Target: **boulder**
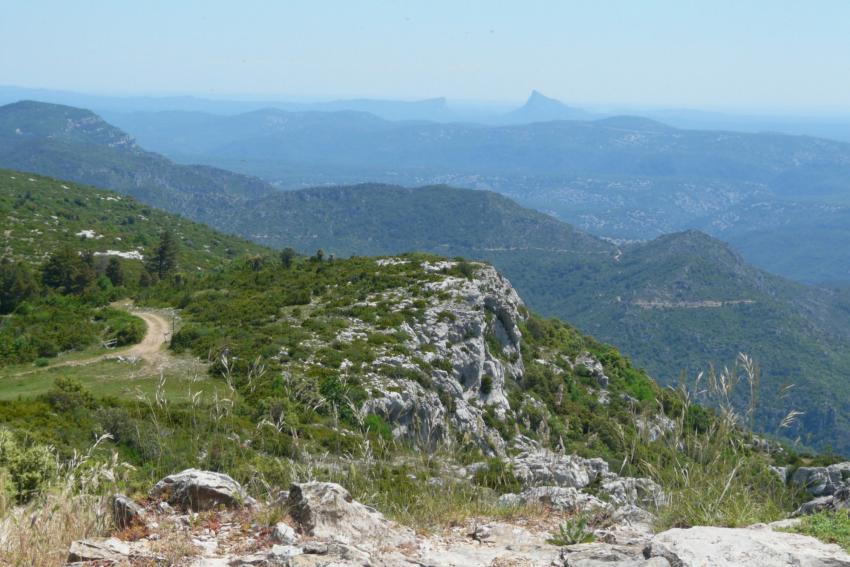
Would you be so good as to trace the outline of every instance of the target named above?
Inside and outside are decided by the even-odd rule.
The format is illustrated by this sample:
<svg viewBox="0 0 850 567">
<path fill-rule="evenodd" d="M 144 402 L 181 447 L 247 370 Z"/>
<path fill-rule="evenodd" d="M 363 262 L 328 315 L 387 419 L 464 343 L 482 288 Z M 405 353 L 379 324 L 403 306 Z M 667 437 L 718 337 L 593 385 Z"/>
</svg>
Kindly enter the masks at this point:
<svg viewBox="0 0 850 567">
<path fill-rule="evenodd" d="M 562 455 L 545 449 L 520 453 L 511 460 L 512 470 L 515 476 L 526 486 L 552 486 L 571 487 L 579 489 L 588 485 L 600 478 L 611 476 L 606 462 L 601 458 L 587 459 L 574 455 Z"/>
<path fill-rule="evenodd" d="M 308 536 L 348 544 L 367 542 L 378 542 L 384 545 L 397 544 L 413 541 L 413 534 L 407 530 L 397 528 L 383 517 L 379 512 L 354 500 L 348 491 L 338 484 L 322 482 L 309 482 L 301 484 L 293 484 L 289 491 L 288 508 L 301 533 Z"/>
<path fill-rule="evenodd" d="M 637 546 L 643 547 L 651 538 L 653 534 L 654 515 L 634 505 L 626 505 L 616 509 L 611 513 L 608 525 L 593 532 L 598 541 L 615 544 Z"/>
<path fill-rule="evenodd" d="M 645 557 L 664 557 L 672 567 L 738 567 L 742 566 L 755 567 L 833 567 L 850 566 L 850 556 L 837 545 L 823 543 L 812 537 L 792 533 L 776 532 L 766 527 L 754 528 L 744 528 L 695 527 L 688 529 L 672 529 L 656 535 L 644 550 Z"/>
<path fill-rule="evenodd" d="M 609 384 L 609 378 L 605 375 L 603 365 L 589 353 L 586 352 L 575 358 L 575 366 L 581 366 L 585 368 L 596 381 L 600 388 L 607 389 Z"/>
<path fill-rule="evenodd" d="M 499 499 L 499 504 L 506 506 L 516 506 L 532 504 L 539 504 L 563 512 L 580 513 L 598 510 L 608 510 L 610 506 L 595 496 L 581 492 L 573 487 L 542 486 L 530 488 L 518 494 L 504 494 Z"/>
<path fill-rule="evenodd" d="M 270 549 L 239 557 L 232 559 L 227 562 L 228 567 L 244 567 L 289 566 L 293 564 L 292 559 L 301 555 L 304 551 L 300 548 L 288 545 L 275 545 Z M 206 565 L 206 563 L 201 563 L 196 566 Z"/>
<path fill-rule="evenodd" d="M 846 486 L 842 486 L 832 494 L 821 496 L 803 504 L 791 515 L 794 517 L 808 515 L 823 511 L 828 511 L 841 510 L 850 508 L 850 487 Z"/>
<path fill-rule="evenodd" d="M 615 477 L 601 482 L 600 493 L 608 496 L 610 502 L 616 506 L 632 505 L 657 507 L 663 504 L 666 498 L 662 489 L 659 485 L 650 479 L 644 478 L 622 477 Z"/>
<path fill-rule="evenodd" d="M 171 505 L 187 510 L 200 511 L 222 506 L 230 508 L 240 507 L 253 502 L 238 482 L 225 474 L 194 469 L 188 469 L 181 472 L 167 477 L 158 482 L 151 491 L 151 496 L 155 498 L 163 498 Z"/>
<path fill-rule="evenodd" d="M 125 495 L 121 494 L 117 494 L 112 497 L 111 506 L 113 520 L 115 524 L 119 529 L 123 529 L 135 524 L 140 524 L 144 522 L 145 516 L 145 512 L 144 508 Z"/>
<path fill-rule="evenodd" d="M 822 467 L 799 467 L 791 476 L 791 482 L 796 485 L 803 487 L 811 494 L 817 497 L 832 494 L 841 487 L 846 485 L 850 485 L 850 462 L 844 462 Z"/>
<path fill-rule="evenodd" d="M 294 529 L 284 522 L 279 522 L 274 527 L 271 534 L 271 540 L 278 544 L 291 545 L 297 542 L 298 537 Z"/>
</svg>

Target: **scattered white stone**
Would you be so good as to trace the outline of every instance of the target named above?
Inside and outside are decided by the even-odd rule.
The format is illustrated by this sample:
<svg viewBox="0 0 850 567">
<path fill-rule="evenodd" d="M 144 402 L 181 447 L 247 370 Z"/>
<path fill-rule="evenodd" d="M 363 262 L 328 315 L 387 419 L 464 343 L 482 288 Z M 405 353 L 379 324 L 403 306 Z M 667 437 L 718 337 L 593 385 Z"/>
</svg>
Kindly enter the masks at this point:
<svg viewBox="0 0 850 567">
<path fill-rule="evenodd" d="M 102 251 L 94 252 L 94 256 L 111 256 L 118 257 L 131 260 L 142 260 L 145 258 L 141 252 L 135 250 L 131 251 L 105 250 L 107 251 Z"/>
<path fill-rule="evenodd" d="M 275 525 L 271 535 L 272 540 L 278 544 L 291 545 L 297 542 L 298 537 L 294 529 L 283 521 Z"/>
<path fill-rule="evenodd" d="M 409 261 L 398 258 L 381 258 L 376 260 L 377 265 L 382 266 L 389 266 L 402 265 L 409 264 Z"/>
</svg>

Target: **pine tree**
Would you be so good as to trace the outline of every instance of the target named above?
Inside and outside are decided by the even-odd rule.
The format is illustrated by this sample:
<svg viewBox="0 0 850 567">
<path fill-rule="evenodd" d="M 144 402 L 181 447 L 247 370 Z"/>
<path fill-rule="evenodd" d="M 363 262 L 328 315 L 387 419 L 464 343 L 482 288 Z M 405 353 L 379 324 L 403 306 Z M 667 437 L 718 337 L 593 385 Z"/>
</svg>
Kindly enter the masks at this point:
<svg viewBox="0 0 850 567">
<path fill-rule="evenodd" d="M 19 304 L 35 295 L 37 288 L 37 283 L 31 271 L 22 262 L 13 262 L 7 258 L 3 258 L 0 262 L 0 314 L 11 313 Z"/>
<path fill-rule="evenodd" d="M 112 256 L 109 260 L 104 273 L 114 286 L 117 287 L 124 285 L 125 278 L 123 268 L 119 259 Z"/>
<path fill-rule="evenodd" d="M 42 269 L 42 280 L 45 286 L 59 290 L 63 293 L 81 293 L 95 280 L 95 272 L 91 265 L 72 248 L 65 246 L 49 257 Z"/>
<path fill-rule="evenodd" d="M 281 251 L 280 256 L 281 262 L 284 268 L 290 268 L 297 254 L 295 250 L 291 247 L 287 247 Z"/>
<path fill-rule="evenodd" d="M 178 248 L 178 244 L 171 231 L 167 229 L 160 234 L 160 242 L 154 252 L 149 259 L 147 265 L 147 270 L 160 279 L 164 278 L 175 270 L 177 266 Z"/>
</svg>

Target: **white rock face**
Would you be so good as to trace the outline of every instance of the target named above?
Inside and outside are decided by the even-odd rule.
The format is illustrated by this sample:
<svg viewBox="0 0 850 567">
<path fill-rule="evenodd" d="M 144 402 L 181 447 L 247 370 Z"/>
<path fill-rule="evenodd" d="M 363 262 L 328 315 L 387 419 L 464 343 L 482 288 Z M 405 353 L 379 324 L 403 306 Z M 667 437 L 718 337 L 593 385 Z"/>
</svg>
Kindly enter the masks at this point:
<svg viewBox="0 0 850 567">
<path fill-rule="evenodd" d="M 531 504 L 540 504 L 559 511 L 575 513 L 582 513 L 597 510 L 610 510 L 610 505 L 595 496 L 581 492 L 573 487 L 542 486 L 530 488 L 518 494 L 504 494 L 499 499 L 499 504 L 506 506 L 515 506 Z"/>
<path fill-rule="evenodd" d="M 784 567 L 833 567 L 850 566 L 850 556 L 837 545 L 823 543 L 811 537 L 798 534 L 776 532 L 764 526 L 760 528 L 740 529 L 710 527 L 696 527 L 688 529 L 672 529 L 655 536 L 646 549 L 646 554 L 651 557 L 663 557 L 674 567 Z"/>
<path fill-rule="evenodd" d="M 485 424 L 484 416 L 488 409 L 500 420 L 513 412 L 505 394 L 505 382 L 508 377 L 521 381 L 524 369 L 520 348 L 522 339 L 518 324 L 524 317 L 523 302 L 508 281 L 490 266 L 475 263 L 476 273 L 472 279 L 448 276 L 425 286 L 430 295 L 423 319 L 412 324 L 404 323 L 399 329 L 411 337 L 405 346 L 432 366 L 427 371 L 431 386 L 427 389 L 413 380 L 375 377 L 375 389 L 384 393 L 364 402 L 363 413 L 377 413 L 393 424 L 395 436 L 415 439 L 429 447 L 448 440 L 452 429 L 468 437 L 488 454 L 503 454 L 506 444 L 497 432 Z M 412 357 L 377 360 L 376 364 L 391 364 L 410 370 L 419 369 Z M 427 272 L 455 266 L 453 262 L 422 265 Z"/>
<path fill-rule="evenodd" d="M 170 505 L 196 511 L 205 510 L 219 506 L 232 507 L 238 507 L 244 504 L 250 504 L 252 500 L 238 483 L 228 475 L 219 473 L 194 469 L 188 469 L 181 472 L 167 477 L 157 483 L 151 491 L 151 496 L 155 498 L 164 498 Z"/>
<path fill-rule="evenodd" d="M 563 549 L 560 556 L 561 564 L 565 567 L 670 567 L 670 563 L 660 557 L 645 559 L 638 548 L 623 546 L 616 546 L 600 543 L 591 543 L 570 546 Z"/>
<path fill-rule="evenodd" d="M 561 455 L 545 449 L 522 452 L 511 460 L 514 475 L 526 486 L 550 486 L 569 487 L 580 489 L 609 474 L 608 464 L 601 458 L 585 459 L 576 455 Z"/>
<path fill-rule="evenodd" d="M 71 543 L 67 560 L 70 563 L 83 562 L 100 565 L 127 564 L 132 559 L 153 559 L 144 542 L 126 542 L 114 537 L 109 538 L 92 538 L 84 540 L 75 541 Z"/>
</svg>

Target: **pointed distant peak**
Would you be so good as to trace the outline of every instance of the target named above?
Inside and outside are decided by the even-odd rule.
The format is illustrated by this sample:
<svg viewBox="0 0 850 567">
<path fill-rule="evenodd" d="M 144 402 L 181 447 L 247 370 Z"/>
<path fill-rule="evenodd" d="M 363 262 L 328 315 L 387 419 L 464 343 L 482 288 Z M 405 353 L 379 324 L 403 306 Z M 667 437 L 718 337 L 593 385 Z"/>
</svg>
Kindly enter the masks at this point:
<svg viewBox="0 0 850 567">
<path fill-rule="evenodd" d="M 524 105 L 517 109 L 505 115 L 505 120 L 510 123 L 527 123 L 560 120 L 585 120 L 589 118 L 589 114 L 580 109 L 571 107 L 556 99 L 547 96 L 535 89 L 531 93 Z"/>
<path fill-rule="evenodd" d="M 526 102 L 526 105 L 548 104 L 552 104 L 563 105 L 562 101 L 546 96 L 541 92 L 535 89 L 531 93 Z"/>
</svg>

